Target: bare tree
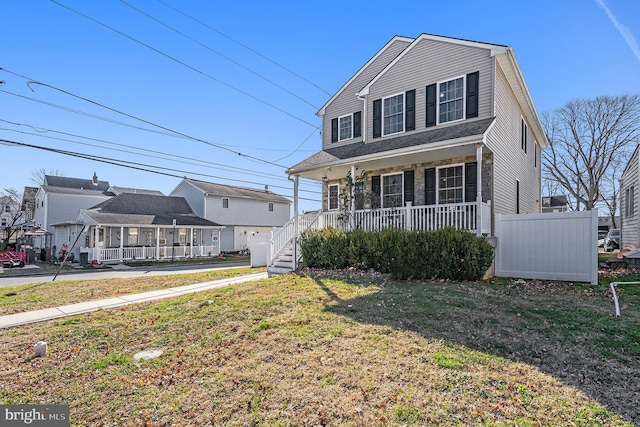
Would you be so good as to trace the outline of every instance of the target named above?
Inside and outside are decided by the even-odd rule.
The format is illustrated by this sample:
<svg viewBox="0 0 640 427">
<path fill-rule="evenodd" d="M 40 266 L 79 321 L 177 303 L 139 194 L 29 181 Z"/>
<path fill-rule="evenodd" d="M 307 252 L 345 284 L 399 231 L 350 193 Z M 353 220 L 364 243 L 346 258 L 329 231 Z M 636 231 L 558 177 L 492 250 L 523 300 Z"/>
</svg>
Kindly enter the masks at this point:
<svg viewBox="0 0 640 427">
<path fill-rule="evenodd" d="M 45 175 L 60 176 L 65 176 L 64 174 L 56 169 L 51 169 L 47 172 L 45 168 L 42 167 L 33 171 L 32 170 L 30 182 L 38 186 L 42 185 L 44 183 Z"/>
<path fill-rule="evenodd" d="M 542 152 L 542 161 L 548 178 L 555 181 L 568 192 L 573 210 L 592 210 L 597 203 L 609 201 L 615 212 L 617 205 L 617 176 L 606 175 L 621 173 L 629 153 L 640 141 L 640 94 L 620 96 L 603 96 L 588 100 L 576 100 L 568 102 L 561 108 L 542 115 L 543 122 L 550 146 Z M 607 178 L 612 185 L 604 182 Z"/>
<path fill-rule="evenodd" d="M 14 189 L 12 188 L 5 188 L 0 193 L 0 216 L 2 219 L 2 241 L 0 241 L 0 248 L 4 249 L 19 229 L 19 225 L 23 223 L 24 210 L 22 208 L 22 194 Z"/>
</svg>

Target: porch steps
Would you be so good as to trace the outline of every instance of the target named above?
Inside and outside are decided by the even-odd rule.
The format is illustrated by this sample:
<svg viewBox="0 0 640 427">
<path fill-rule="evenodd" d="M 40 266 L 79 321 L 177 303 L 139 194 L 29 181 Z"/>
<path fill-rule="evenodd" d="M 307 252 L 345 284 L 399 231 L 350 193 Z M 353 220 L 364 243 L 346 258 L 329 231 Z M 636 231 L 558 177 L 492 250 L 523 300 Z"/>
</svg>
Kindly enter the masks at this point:
<svg viewBox="0 0 640 427">
<path fill-rule="evenodd" d="M 291 243 L 283 248 L 279 255 L 277 256 L 272 265 L 268 266 L 267 270 L 269 278 L 278 275 L 286 274 L 294 271 L 294 259 L 293 248 Z"/>
</svg>

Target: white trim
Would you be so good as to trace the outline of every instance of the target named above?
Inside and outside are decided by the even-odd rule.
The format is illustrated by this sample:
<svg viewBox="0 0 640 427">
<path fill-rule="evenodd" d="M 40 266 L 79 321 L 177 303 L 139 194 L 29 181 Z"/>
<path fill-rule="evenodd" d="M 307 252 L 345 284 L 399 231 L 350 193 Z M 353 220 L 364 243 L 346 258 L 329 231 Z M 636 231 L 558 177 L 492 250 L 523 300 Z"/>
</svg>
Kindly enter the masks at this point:
<svg viewBox="0 0 640 427">
<path fill-rule="evenodd" d="M 400 92 L 395 94 L 384 97 L 381 98 L 381 137 L 392 135 L 398 135 L 406 131 L 405 127 L 406 105 L 406 92 Z M 385 107 L 385 100 L 399 96 L 402 95 L 403 110 L 402 111 L 402 131 L 385 134 L 385 117 L 384 113 Z"/>
<path fill-rule="evenodd" d="M 466 94 L 467 86 L 467 75 L 463 75 L 440 81 L 436 82 L 436 95 L 437 99 L 436 104 L 436 125 L 447 124 L 458 122 L 466 119 L 466 108 L 467 92 Z M 441 106 L 440 97 L 440 84 L 446 83 L 457 80 L 462 78 L 463 84 L 463 94 L 462 99 L 463 105 L 462 114 L 462 118 L 454 120 L 443 122 L 440 121 L 440 104 Z"/>
<path fill-rule="evenodd" d="M 341 142 L 350 140 L 354 138 L 354 117 L 353 119 L 354 114 L 350 113 L 342 116 L 340 116 L 336 119 L 338 120 L 337 127 L 338 138 L 337 142 Z M 350 131 L 351 136 L 349 138 L 341 139 L 341 119 L 345 118 L 347 117 L 351 117 L 351 133 Z"/>
<path fill-rule="evenodd" d="M 327 210 L 332 211 L 338 210 L 340 208 L 339 193 L 339 187 L 340 189 L 339 183 L 335 183 L 337 184 L 330 184 L 328 185 L 327 196 Z M 337 191 L 336 198 L 337 207 L 335 208 L 331 208 L 331 188 L 333 187 L 337 187 Z"/>
<path fill-rule="evenodd" d="M 465 201 L 465 188 L 466 184 L 465 179 L 465 163 L 457 163 L 451 164 L 446 165 L 436 166 L 436 203 L 439 204 L 462 203 L 466 202 Z M 459 202 L 441 202 L 439 193 L 440 187 L 440 179 L 439 172 L 441 169 L 445 169 L 450 168 L 457 167 L 462 166 L 462 200 Z"/>
</svg>

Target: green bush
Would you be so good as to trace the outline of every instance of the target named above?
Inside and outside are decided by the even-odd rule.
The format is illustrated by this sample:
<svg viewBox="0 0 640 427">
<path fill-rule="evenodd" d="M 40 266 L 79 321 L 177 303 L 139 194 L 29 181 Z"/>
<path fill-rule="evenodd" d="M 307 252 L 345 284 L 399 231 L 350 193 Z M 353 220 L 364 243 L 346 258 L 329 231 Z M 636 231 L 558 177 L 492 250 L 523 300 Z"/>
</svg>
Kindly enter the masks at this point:
<svg viewBox="0 0 640 427">
<path fill-rule="evenodd" d="M 493 261 L 493 247 L 483 239 L 465 231 L 450 228 L 434 231 L 408 232 L 396 229 L 386 229 L 379 232 L 366 232 L 359 230 L 348 232 L 331 229 L 309 231 L 304 234 L 301 240 L 302 253 L 306 266 L 329 269 L 351 267 L 362 269 L 372 268 L 382 273 L 391 273 L 396 279 L 423 279 L 440 278 L 456 280 L 480 280 Z"/>
</svg>

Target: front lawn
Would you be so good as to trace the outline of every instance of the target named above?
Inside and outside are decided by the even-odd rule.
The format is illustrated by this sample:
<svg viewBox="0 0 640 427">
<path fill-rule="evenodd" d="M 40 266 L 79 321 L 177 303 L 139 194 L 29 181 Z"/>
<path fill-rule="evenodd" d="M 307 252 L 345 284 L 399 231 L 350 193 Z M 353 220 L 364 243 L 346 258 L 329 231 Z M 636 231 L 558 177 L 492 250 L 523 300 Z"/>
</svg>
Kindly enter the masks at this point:
<svg viewBox="0 0 640 427">
<path fill-rule="evenodd" d="M 640 421 L 637 397 L 640 389 L 640 287 L 621 286 L 622 318 L 615 318 L 606 282 L 598 286 L 497 280 L 484 283 L 396 282 L 383 277 L 354 272 L 338 275 L 288 275 L 172 299 L 114 309 L 1 331 L 0 345 L 0 403 L 69 403 L 72 426 L 179 426 L 183 425 L 274 426 L 328 425 L 333 426 L 475 425 L 496 426 L 631 426 Z M 135 362 L 132 356 L 144 349 L 159 349 L 165 353 L 155 360 Z M 33 344 L 41 339 L 49 343 L 49 355 L 34 359 Z"/>
</svg>

